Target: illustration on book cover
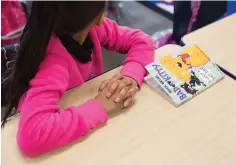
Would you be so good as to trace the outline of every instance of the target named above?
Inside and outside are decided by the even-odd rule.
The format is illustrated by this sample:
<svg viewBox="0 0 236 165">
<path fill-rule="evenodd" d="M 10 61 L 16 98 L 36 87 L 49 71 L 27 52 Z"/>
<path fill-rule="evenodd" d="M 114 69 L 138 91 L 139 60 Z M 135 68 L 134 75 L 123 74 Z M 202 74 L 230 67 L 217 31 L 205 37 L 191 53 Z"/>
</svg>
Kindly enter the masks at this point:
<svg viewBox="0 0 236 165">
<path fill-rule="evenodd" d="M 161 56 L 159 60 L 152 63 L 145 67 L 149 73 L 149 78 L 155 79 L 157 83 L 155 88 L 163 88 L 165 92 L 177 105 L 187 101 L 197 94 L 218 81 L 224 77 L 224 75 L 221 70 L 217 66 L 217 65 L 210 61 L 209 57 L 196 45 L 188 45 L 179 49 L 179 50 L 172 54 Z M 153 79 L 151 85 L 149 81 L 148 83 L 150 85 L 154 86 Z M 148 79 L 145 80 L 148 81 Z"/>
</svg>

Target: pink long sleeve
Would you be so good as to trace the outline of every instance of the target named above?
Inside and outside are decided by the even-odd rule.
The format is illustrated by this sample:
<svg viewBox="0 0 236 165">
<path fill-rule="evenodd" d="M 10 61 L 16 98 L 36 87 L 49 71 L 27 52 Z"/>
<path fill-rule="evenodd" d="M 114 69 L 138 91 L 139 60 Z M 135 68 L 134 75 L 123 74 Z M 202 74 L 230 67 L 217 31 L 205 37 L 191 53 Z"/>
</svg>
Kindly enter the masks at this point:
<svg viewBox="0 0 236 165">
<path fill-rule="evenodd" d="M 123 69 L 121 70 L 121 74 L 124 75 L 134 78 L 141 87 L 141 83 L 142 84 L 144 76 L 146 73 L 145 66 L 150 63 L 153 62 L 154 58 L 154 54 L 155 46 L 153 41 L 150 36 L 144 33 L 140 30 L 135 29 L 131 29 L 127 27 L 122 27 L 117 25 L 117 23 L 106 18 L 105 19 L 102 25 L 96 29 L 97 31 L 98 37 L 100 41 L 102 46 L 109 50 L 116 51 L 127 55 L 123 65 Z"/>
<path fill-rule="evenodd" d="M 60 57 L 55 58 L 55 57 L 49 57 L 41 66 L 35 78 L 30 83 L 30 88 L 23 99 L 23 101 L 18 108 L 21 110 L 17 138 L 18 146 L 25 155 L 29 157 L 33 157 L 52 150 L 78 139 L 83 135 L 87 134 L 91 128 L 99 126 L 107 121 L 107 116 L 102 106 L 96 101 L 92 99 L 79 106 L 71 106 L 62 111 L 56 103 L 64 93 L 68 86 L 69 76 L 69 65 L 66 60 Z"/>
<path fill-rule="evenodd" d="M 107 122 L 107 115 L 103 108 L 96 100 L 92 99 L 81 105 L 68 107 L 64 110 L 61 110 L 57 103 L 57 102 L 63 95 L 66 90 L 82 84 L 89 76 L 83 72 L 97 71 L 97 75 L 100 73 L 102 64 L 101 47 L 100 43 L 109 50 L 113 50 L 128 54 L 124 64 L 121 74 L 132 77 L 141 85 L 146 72 L 144 66 L 152 62 L 154 57 L 154 45 L 150 37 L 139 30 L 132 30 L 126 27 L 118 27 L 116 23 L 105 18 L 103 25 L 100 27 L 96 27 L 91 33 L 94 45 L 94 50 L 92 54 L 93 61 L 87 64 L 82 64 L 74 59 L 65 49 L 58 38 L 52 36 L 48 47 L 49 52 L 46 53 L 46 57 L 40 66 L 39 70 L 35 77 L 30 82 L 30 87 L 21 101 L 18 108 L 21 112 L 17 137 L 18 146 L 25 155 L 31 157 L 36 156 L 60 147 L 75 140 L 88 133 L 90 129 L 94 128 Z"/>
</svg>

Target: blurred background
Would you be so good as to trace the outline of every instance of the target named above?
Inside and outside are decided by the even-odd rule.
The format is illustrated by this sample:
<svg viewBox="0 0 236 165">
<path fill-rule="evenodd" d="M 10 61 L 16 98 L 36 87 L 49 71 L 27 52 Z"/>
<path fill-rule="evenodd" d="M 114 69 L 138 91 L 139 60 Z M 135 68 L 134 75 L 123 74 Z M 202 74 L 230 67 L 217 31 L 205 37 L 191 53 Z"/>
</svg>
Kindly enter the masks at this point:
<svg viewBox="0 0 236 165">
<path fill-rule="evenodd" d="M 199 14 L 196 19 L 198 19 L 195 26 L 188 32 L 187 29 L 192 16 L 195 9 L 198 4 L 191 3 L 191 1 L 183 1 L 163 0 L 158 1 L 151 0 L 147 1 L 113 1 L 107 4 L 106 12 L 106 16 L 116 21 L 120 25 L 128 26 L 128 27 L 141 29 L 146 33 L 152 36 L 157 48 L 169 43 L 180 44 L 181 46 L 180 40 L 183 35 L 190 32 L 202 27 L 226 16 L 236 12 L 236 1 L 224 1 L 218 2 L 214 1 L 210 2 L 201 2 L 198 12 Z M 119 54 L 115 52 L 108 52 L 104 49 L 104 71 L 107 71 L 122 64 L 124 56 Z M 186 30 L 181 30 L 185 28 L 186 26 Z"/>
<path fill-rule="evenodd" d="M 226 16 L 236 12 L 236 1 L 183 1 L 162 0 L 158 1 L 107 1 L 105 13 L 106 16 L 116 21 L 119 25 L 123 25 L 132 28 L 140 29 L 152 36 L 157 48 L 167 44 L 177 44 L 182 45 L 181 40 L 182 36 L 193 31 L 205 26 Z M 19 39 L 30 11 L 31 1 L 1 1 L 1 62 L 2 76 L 10 65 L 11 65 L 12 59 L 17 53 L 17 47 L 15 44 L 19 44 Z M 109 52 L 103 49 L 104 71 L 105 72 L 121 65 L 125 57 L 125 56 L 115 52 Z M 2 96 L 5 95 L 3 87 L 2 88 Z M 1 78 L 3 83 L 3 75 Z"/>
<path fill-rule="evenodd" d="M 113 6 L 111 3 L 111 7 L 113 7 L 116 9 L 111 9 L 113 8 L 107 10 L 108 12 L 107 16 L 112 19 L 116 21 L 122 26 L 122 25 L 143 30 L 146 33 L 150 35 L 154 34 L 155 32 L 164 30 L 170 28 L 172 28 L 173 24 L 173 23 L 170 17 L 166 17 L 166 16 L 150 8 L 141 2 L 131 1 L 123 1 L 119 2 L 115 2 Z M 104 57 L 104 71 L 107 71 L 113 68 L 122 64 L 124 57 L 124 55 L 122 55 L 116 52 L 107 52 L 105 49 L 103 53 Z M 150 1 L 151 6 L 153 1 Z"/>
<path fill-rule="evenodd" d="M 236 11 L 236 1 L 201 1 L 200 8 L 198 3 L 192 3 L 195 1 L 182 1 L 164 0 L 156 1 L 150 0 L 148 1 L 107 1 L 105 12 L 106 16 L 116 21 L 120 25 L 128 26 L 128 27 L 140 29 L 152 36 L 157 48 L 170 43 L 181 44 L 180 41 L 182 36 L 192 31 L 202 27 L 232 13 Z M 2 47 L 14 43 L 18 43 L 20 35 L 30 11 L 31 1 L 21 1 L 12 2 L 8 1 L 1 1 L 2 9 L 1 19 L 2 23 L 1 28 L 1 41 Z M 104 49 L 104 72 L 118 66 L 122 63 L 124 56 L 114 52 L 108 52 Z M 197 9 L 197 21 L 193 27 L 189 31 L 187 30 L 190 23 L 191 17 Z M 200 2 L 199 0 L 194 2 Z M 5 71 L 5 68 L 1 69 Z"/>
</svg>

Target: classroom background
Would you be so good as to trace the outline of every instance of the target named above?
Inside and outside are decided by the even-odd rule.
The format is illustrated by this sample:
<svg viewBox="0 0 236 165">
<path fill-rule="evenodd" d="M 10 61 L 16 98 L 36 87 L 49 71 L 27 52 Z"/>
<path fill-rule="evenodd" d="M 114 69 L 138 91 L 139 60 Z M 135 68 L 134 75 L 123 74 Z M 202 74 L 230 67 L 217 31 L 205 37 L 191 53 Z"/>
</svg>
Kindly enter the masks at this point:
<svg viewBox="0 0 236 165">
<path fill-rule="evenodd" d="M 148 34 L 153 36 L 153 38 L 157 34 L 163 31 L 167 31 L 173 29 L 173 17 L 174 11 L 173 0 L 163 0 L 159 1 L 149 0 L 147 1 L 120 1 L 118 4 L 121 14 L 118 13 L 118 18 L 116 17 L 117 13 L 111 14 L 110 13 L 109 17 L 117 21 L 121 25 L 129 26 L 129 27 L 141 29 Z M 124 56 L 114 52 L 112 56 L 110 56 L 111 52 L 107 53 L 104 49 L 104 70 L 107 71 L 118 66 L 122 64 Z M 222 18 L 228 15 L 230 15 L 236 12 L 236 1 L 227 1 L 227 7 L 225 15 Z"/>
<path fill-rule="evenodd" d="M 209 14 L 215 18 L 203 22 L 191 18 L 198 6 L 198 2 L 193 9 L 183 7 L 178 10 L 178 16 L 171 0 L 165 1 L 107 1 L 106 10 L 106 16 L 116 21 L 120 25 L 141 29 L 152 37 L 156 44 L 155 59 L 159 60 L 161 56 L 173 53 L 183 45 L 195 42 L 225 74 L 224 79 L 183 105 L 177 108 L 145 83 L 136 96 L 135 105 L 128 110 L 112 115 L 106 125 L 92 131 L 90 135 L 83 137 L 79 141 L 35 158 L 24 157 L 17 146 L 17 134 L 19 118 L 19 114 L 12 113 L 6 125 L 1 131 L 1 164 L 8 165 L 76 165 L 80 164 L 87 165 L 141 165 L 145 164 L 150 165 L 236 165 L 236 134 L 235 130 L 236 124 L 236 62 L 235 58 L 236 18 L 236 1 L 207 1 L 209 9 L 205 6 L 205 11 L 200 18 L 209 18 Z M 6 95 L 6 89 L 3 83 L 5 72 L 11 65 L 16 55 L 20 36 L 26 20 L 29 14 L 30 1 L 1 1 L 2 8 L 1 19 L 1 51 L 2 87 L 1 96 Z M 124 56 L 120 54 L 103 50 L 104 69 L 105 73 L 86 82 L 81 86 L 71 89 L 59 100 L 58 104 L 62 109 L 71 105 L 79 105 L 97 95 L 97 91 L 102 81 L 110 78 L 115 74 L 119 73 Z M 4 100 L 2 100 L 1 115 L 5 114 Z M 200 82 L 196 76 L 191 76 L 193 80 Z M 192 86 L 183 86 L 191 92 Z M 208 3 L 219 4 L 214 7 Z M 187 1 L 176 1 L 183 3 Z M 184 53 L 185 58 L 189 56 Z M 216 10 L 219 6 L 220 10 Z"/>
<path fill-rule="evenodd" d="M 172 32 L 173 28 L 173 24 L 174 4 L 172 0 L 152 1 L 108 1 L 106 7 L 106 16 L 116 21 L 120 25 L 128 26 L 128 27 L 141 29 L 142 30 L 153 37 L 154 40 L 159 41 L 159 34 Z M 3 3 L 9 4 L 15 2 L 5 2 L 1 1 L 2 7 L 2 20 L 1 33 L 2 31 L 1 40 L 2 46 L 0 47 L 6 46 L 6 47 L 10 44 L 18 43 L 20 35 L 27 17 L 29 14 L 31 2 L 29 1 L 19 1 L 19 4 L 15 4 L 7 5 L 3 6 Z M 108 52 L 105 50 L 103 50 L 104 62 L 104 72 L 108 71 L 121 65 L 125 57 L 125 56 L 120 54 L 116 52 Z M 236 12 L 236 1 L 227 1 L 227 8 L 224 14 L 220 19 L 226 16 Z M 2 54 L 2 74 L 10 64 L 9 59 L 5 61 L 4 54 L 5 52 L 1 48 Z M 4 27 L 3 21 L 7 20 L 8 27 Z M 10 52 L 11 56 L 15 50 L 14 46 Z M 5 95 L 3 87 L 2 88 L 2 95 Z M 1 112 L 4 113 L 4 106 Z M 3 13 L 4 11 L 9 13 L 5 14 Z M 8 25 L 12 23 L 10 22 L 13 21 L 12 25 Z M 6 37 L 3 35 L 7 33 Z M 10 30 L 7 29 L 11 26 Z M 23 7 L 20 10 L 19 7 Z M 165 45 L 165 42 L 161 44 Z M 8 8 L 12 10 L 8 10 Z"/>
</svg>

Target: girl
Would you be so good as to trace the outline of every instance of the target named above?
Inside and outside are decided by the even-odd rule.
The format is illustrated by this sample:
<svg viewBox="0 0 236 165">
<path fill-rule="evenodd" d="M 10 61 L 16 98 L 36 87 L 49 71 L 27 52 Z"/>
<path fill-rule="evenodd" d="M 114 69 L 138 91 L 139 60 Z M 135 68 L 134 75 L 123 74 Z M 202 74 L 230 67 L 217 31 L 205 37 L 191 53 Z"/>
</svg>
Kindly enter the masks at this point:
<svg viewBox="0 0 236 165">
<path fill-rule="evenodd" d="M 19 51 L 11 80 L 9 96 L 9 107 L 7 112 L 2 121 L 3 126 L 8 116 L 12 113 L 12 110 L 15 106 L 21 112 L 17 136 L 17 143 L 22 152 L 27 156 L 32 157 L 52 150 L 74 141 L 87 134 L 90 129 L 94 128 L 106 123 L 107 119 L 107 113 L 114 111 L 120 110 L 133 104 L 132 96 L 135 94 L 137 86 L 141 86 L 143 78 L 146 73 L 144 66 L 152 62 L 154 57 L 154 44 L 149 36 L 138 30 L 133 30 L 126 27 L 119 27 L 115 22 L 103 17 L 105 2 L 92 2 L 88 1 L 80 2 L 41 2 L 33 1 L 31 13 L 23 33 L 20 46 Z M 109 80 L 104 81 L 101 85 L 98 95 L 79 106 L 70 106 L 63 110 L 55 103 L 62 97 L 66 90 L 80 85 L 93 76 L 96 76 L 102 73 L 102 60 L 101 45 L 107 49 L 127 54 L 127 56 L 119 76 L 116 76 Z"/>
</svg>

